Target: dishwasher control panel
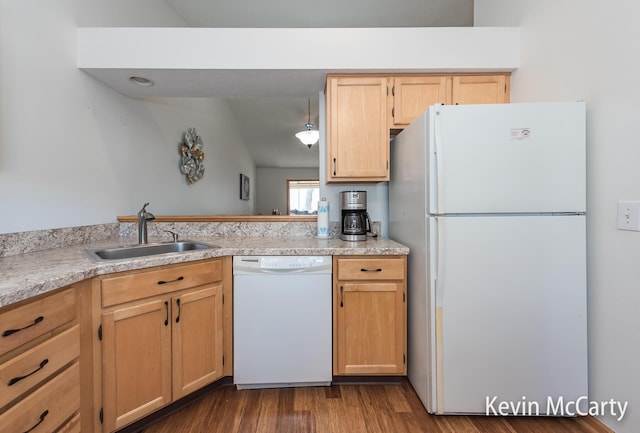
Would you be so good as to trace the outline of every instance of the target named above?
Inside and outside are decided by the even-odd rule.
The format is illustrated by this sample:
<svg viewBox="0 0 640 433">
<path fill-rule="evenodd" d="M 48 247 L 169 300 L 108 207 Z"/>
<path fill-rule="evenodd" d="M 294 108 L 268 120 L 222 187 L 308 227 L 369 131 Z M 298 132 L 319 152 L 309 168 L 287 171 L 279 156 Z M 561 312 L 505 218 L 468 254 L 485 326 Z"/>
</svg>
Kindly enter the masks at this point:
<svg viewBox="0 0 640 433">
<path fill-rule="evenodd" d="M 274 271 L 279 272 L 293 271 L 316 272 L 320 271 L 331 272 L 332 266 L 332 256 L 233 256 L 233 265 L 234 275 L 242 272 L 255 273 Z"/>
</svg>

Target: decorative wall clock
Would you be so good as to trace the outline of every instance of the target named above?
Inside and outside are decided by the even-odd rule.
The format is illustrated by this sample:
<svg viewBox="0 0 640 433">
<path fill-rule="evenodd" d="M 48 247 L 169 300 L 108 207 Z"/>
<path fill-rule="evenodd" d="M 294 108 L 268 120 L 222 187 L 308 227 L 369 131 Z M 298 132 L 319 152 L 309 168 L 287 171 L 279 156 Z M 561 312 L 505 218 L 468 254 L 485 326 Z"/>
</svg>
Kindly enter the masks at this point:
<svg viewBox="0 0 640 433">
<path fill-rule="evenodd" d="M 203 143 L 195 128 L 189 128 L 185 133 L 184 131 L 183 141 L 180 146 L 181 157 L 180 162 L 180 169 L 182 173 L 186 175 L 188 181 L 191 185 L 202 178 L 205 168 L 203 162 L 204 158 Z"/>
</svg>

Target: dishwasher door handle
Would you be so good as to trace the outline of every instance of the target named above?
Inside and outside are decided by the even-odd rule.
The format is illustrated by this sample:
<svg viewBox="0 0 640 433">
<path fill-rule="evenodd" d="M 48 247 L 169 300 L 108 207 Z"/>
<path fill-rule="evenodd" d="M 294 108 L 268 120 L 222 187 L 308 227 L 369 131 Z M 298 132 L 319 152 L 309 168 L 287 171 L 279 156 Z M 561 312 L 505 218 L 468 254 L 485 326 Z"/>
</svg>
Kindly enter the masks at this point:
<svg viewBox="0 0 640 433">
<path fill-rule="evenodd" d="M 261 269 L 259 273 L 270 274 L 274 274 L 283 275 L 290 274 L 309 273 L 308 269 L 294 268 L 292 269 Z"/>
<path fill-rule="evenodd" d="M 234 275 L 258 275 L 262 274 L 275 275 L 289 275 L 302 274 L 325 273 L 331 273 L 330 270 L 318 271 L 311 271 L 307 268 L 278 269 L 256 269 L 249 271 L 244 271 L 237 268 L 234 271 Z"/>
</svg>

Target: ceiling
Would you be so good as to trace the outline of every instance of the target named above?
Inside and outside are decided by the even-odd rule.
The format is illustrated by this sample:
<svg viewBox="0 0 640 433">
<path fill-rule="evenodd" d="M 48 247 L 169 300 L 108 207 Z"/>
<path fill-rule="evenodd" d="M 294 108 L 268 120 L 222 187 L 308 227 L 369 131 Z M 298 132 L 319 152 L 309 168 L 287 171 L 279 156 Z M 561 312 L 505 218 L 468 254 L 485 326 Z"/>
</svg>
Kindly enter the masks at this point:
<svg viewBox="0 0 640 433">
<path fill-rule="evenodd" d="M 194 27 L 269 28 L 315 28 L 366 27 L 467 27 L 473 25 L 473 0 L 324 0 L 320 1 L 298 0 L 165 0 L 188 25 Z M 249 149 L 257 167 L 318 167 L 318 145 L 309 149 L 297 140 L 293 134 L 303 129 L 308 117 L 307 98 L 301 97 L 269 97 L 228 99 L 230 107 L 235 117 L 242 137 Z M 318 95 L 316 89 L 310 89 L 308 95 L 311 99 L 311 122 L 318 127 Z M 257 89 L 256 96 L 262 93 Z"/>
<path fill-rule="evenodd" d="M 306 28 L 313 27 L 326 28 L 345 27 L 461 27 L 473 25 L 473 0 L 306 0 L 165 0 L 188 25 L 195 27 L 240 27 Z"/>
<path fill-rule="evenodd" d="M 295 133 L 306 129 L 305 124 L 309 118 L 308 105 L 309 99 L 297 97 L 264 97 L 262 98 L 250 98 L 228 99 L 230 107 L 238 123 L 241 136 L 248 147 L 257 167 L 300 168 L 318 167 L 319 157 L 318 144 L 309 148 L 303 144 L 295 137 Z M 311 96 L 311 120 L 316 130 L 318 127 L 318 94 Z"/>
</svg>

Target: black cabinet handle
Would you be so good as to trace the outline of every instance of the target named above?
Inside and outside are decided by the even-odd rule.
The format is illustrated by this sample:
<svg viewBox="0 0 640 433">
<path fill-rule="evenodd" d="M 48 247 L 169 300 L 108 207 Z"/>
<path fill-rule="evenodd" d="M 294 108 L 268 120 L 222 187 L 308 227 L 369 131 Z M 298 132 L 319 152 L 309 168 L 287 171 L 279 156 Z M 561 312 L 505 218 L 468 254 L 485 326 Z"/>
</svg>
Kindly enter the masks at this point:
<svg viewBox="0 0 640 433">
<path fill-rule="evenodd" d="M 340 307 L 341 307 L 345 306 L 343 305 L 344 291 L 344 287 L 342 286 L 340 286 Z"/>
<path fill-rule="evenodd" d="M 169 322 L 169 312 L 168 308 L 169 306 L 169 302 L 167 301 L 164 302 L 165 312 L 166 316 L 165 317 L 164 325 L 167 326 L 168 326 Z"/>
<path fill-rule="evenodd" d="M 39 371 L 47 365 L 49 361 L 48 359 L 44 359 L 39 365 L 39 367 L 32 371 L 32 372 L 22 376 L 12 378 L 8 383 L 8 386 L 11 386 L 28 377 L 34 374 Z"/>
<path fill-rule="evenodd" d="M 333 158 L 333 163 L 334 167 L 333 172 L 333 176 L 336 176 L 337 163 L 336 158 Z"/>
<path fill-rule="evenodd" d="M 372 269 L 361 268 L 361 272 L 381 272 L 382 270 L 382 268 Z"/>
<path fill-rule="evenodd" d="M 169 280 L 167 281 L 161 280 L 156 283 L 159 285 L 161 285 L 170 283 L 175 282 L 181 281 L 185 278 L 183 276 L 179 276 L 179 277 L 173 280 Z"/>
<path fill-rule="evenodd" d="M 179 298 L 176 301 L 177 306 L 178 310 L 176 318 L 176 323 L 179 323 L 180 319 L 181 311 L 181 302 Z"/>
<path fill-rule="evenodd" d="M 28 430 L 23 433 L 29 433 L 35 429 L 42 423 L 49 412 L 50 411 L 46 410 L 40 415 L 39 420 L 35 425 Z"/>
<path fill-rule="evenodd" d="M 44 316 L 39 316 L 30 324 L 22 328 L 16 329 L 12 329 L 6 330 L 2 333 L 2 337 L 6 337 L 14 334 L 18 332 L 26 329 L 36 325 L 44 320 Z"/>
</svg>

